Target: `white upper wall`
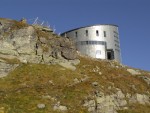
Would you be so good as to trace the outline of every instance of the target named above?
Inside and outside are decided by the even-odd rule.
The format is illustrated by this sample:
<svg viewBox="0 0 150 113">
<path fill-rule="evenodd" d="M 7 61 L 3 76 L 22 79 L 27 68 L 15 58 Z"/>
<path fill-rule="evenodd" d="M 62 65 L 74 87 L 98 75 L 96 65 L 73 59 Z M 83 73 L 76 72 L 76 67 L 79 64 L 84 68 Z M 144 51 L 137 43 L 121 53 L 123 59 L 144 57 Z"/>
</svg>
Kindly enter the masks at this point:
<svg viewBox="0 0 150 113">
<path fill-rule="evenodd" d="M 95 47 L 90 45 L 87 46 L 89 46 L 88 49 L 92 48 L 90 49 L 93 51 L 95 50 L 93 49 L 99 48 L 99 50 L 101 50 L 103 54 L 103 60 L 104 58 L 104 53 L 103 51 L 107 52 L 106 51 L 106 49 L 113 49 L 114 53 L 114 56 L 117 61 L 121 62 L 120 47 L 119 34 L 118 30 L 118 26 L 114 25 L 93 25 L 95 26 L 91 26 L 83 27 L 71 30 L 64 33 L 63 36 L 65 33 L 67 37 L 73 38 L 76 42 L 91 41 L 97 41 L 106 42 L 107 45 L 105 49 L 103 49 L 105 48 L 101 46 L 103 45 L 96 46 L 95 44 Z M 86 49 L 84 45 L 84 47 L 79 45 L 77 45 L 77 47 L 81 53 L 90 54 L 92 53 L 86 53 L 86 51 L 88 52 L 91 50 L 84 50 Z M 94 57 L 94 55 L 89 55 L 92 57 Z M 106 57 L 106 52 L 105 54 L 105 59 Z"/>
</svg>

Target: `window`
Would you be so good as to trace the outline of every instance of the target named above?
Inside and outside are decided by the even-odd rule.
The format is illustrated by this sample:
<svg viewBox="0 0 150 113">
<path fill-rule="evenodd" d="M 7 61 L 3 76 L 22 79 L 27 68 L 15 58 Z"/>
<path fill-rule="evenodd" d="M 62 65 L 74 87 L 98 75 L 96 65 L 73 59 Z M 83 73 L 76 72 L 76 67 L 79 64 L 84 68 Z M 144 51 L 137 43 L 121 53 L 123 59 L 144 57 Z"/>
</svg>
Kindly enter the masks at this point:
<svg viewBox="0 0 150 113">
<path fill-rule="evenodd" d="M 76 32 L 75 31 L 75 36 L 78 37 L 78 33 Z"/>
<path fill-rule="evenodd" d="M 120 48 L 120 46 L 116 44 L 114 45 L 119 48 Z"/>
<path fill-rule="evenodd" d="M 88 30 L 86 30 L 86 36 L 88 36 Z"/>
<path fill-rule="evenodd" d="M 102 32 L 104 33 L 104 37 L 106 37 L 106 31 Z"/>
<path fill-rule="evenodd" d="M 118 36 L 116 35 L 113 36 L 118 39 Z"/>
<path fill-rule="evenodd" d="M 99 32 L 100 31 L 96 30 L 96 36 L 99 36 Z"/>
<path fill-rule="evenodd" d="M 118 32 L 116 31 L 113 32 L 118 35 Z"/>
<path fill-rule="evenodd" d="M 115 51 L 120 52 L 120 50 L 119 49 L 115 49 Z"/>
<path fill-rule="evenodd" d="M 106 42 L 102 41 L 80 41 L 75 44 L 79 45 L 106 45 Z"/>
<path fill-rule="evenodd" d="M 119 41 L 117 40 L 113 40 L 117 43 L 119 43 Z"/>
<path fill-rule="evenodd" d="M 96 58 L 101 58 L 101 52 L 102 51 L 98 50 L 96 52 Z"/>
</svg>

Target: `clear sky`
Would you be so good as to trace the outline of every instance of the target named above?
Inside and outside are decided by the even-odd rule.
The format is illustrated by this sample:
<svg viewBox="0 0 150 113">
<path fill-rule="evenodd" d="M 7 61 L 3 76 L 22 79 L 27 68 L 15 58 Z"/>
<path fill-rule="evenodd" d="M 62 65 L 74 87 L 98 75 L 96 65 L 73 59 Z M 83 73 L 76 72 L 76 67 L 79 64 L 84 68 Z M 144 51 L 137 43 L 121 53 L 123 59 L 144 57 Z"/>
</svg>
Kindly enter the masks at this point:
<svg viewBox="0 0 150 113">
<path fill-rule="evenodd" d="M 14 19 L 19 20 L 23 17 L 29 20 L 30 22 L 37 17 L 41 20 L 49 23 L 51 27 L 55 28 L 57 33 L 61 33 L 68 30 L 89 25 L 98 24 L 115 24 L 119 26 L 120 39 L 121 43 L 122 62 L 126 65 L 137 68 L 150 71 L 150 14 L 150 0 L 0 0 L 0 17 Z"/>
</svg>

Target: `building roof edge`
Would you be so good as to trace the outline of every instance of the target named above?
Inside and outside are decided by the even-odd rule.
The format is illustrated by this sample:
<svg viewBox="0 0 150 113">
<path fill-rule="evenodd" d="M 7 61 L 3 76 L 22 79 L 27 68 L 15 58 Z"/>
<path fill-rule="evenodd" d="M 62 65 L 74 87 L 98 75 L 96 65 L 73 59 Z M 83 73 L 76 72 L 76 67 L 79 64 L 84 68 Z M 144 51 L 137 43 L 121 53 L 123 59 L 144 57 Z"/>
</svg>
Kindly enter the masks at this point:
<svg viewBox="0 0 150 113">
<path fill-rule="evenodd" d="M 114 26 L 118 27 L 118 25 L 112 24 L 94 24 L 96 25 L 92 25 L 81 27 L 80 27 L 66 31 L 66 32 L 61 33 L 61 35 L 65 33 L 66 33 L 76 30 L 83 28 L 95 26 L 104 26 L 102 25 Z"/>
</svg>

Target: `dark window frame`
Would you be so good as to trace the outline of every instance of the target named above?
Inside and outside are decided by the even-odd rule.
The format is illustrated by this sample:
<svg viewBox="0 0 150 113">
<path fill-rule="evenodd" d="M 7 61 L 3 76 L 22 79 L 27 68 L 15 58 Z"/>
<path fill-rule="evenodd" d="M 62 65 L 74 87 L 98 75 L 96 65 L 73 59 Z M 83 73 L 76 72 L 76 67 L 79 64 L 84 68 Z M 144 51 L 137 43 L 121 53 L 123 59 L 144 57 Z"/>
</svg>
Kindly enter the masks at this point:
<svg viewBox="0 0 150 113">
<path fill-rule="evenodd" d="M 99 36 L 99 32 L 100 31 L 96 30 L 96 36 Z"/>
<path fill-rule="evenodd" d="M 104 37 L 107 37 L 106 31 L 103 31 Z"/>
<path fill-rule="evenodd" d="M 75 35 L 77 38 L 78 36 L 78 32 L 76 30 Z"/>
<path fill-rule="evenodd" d="M 88 30 L 84 31 L 86 32 L 86 36 L 88 37 Z"/>
</svg>

